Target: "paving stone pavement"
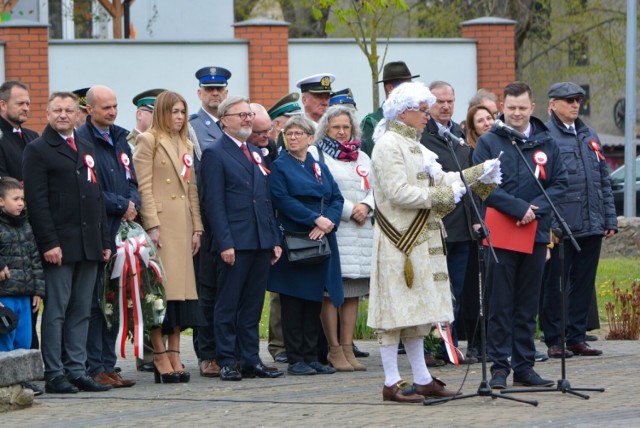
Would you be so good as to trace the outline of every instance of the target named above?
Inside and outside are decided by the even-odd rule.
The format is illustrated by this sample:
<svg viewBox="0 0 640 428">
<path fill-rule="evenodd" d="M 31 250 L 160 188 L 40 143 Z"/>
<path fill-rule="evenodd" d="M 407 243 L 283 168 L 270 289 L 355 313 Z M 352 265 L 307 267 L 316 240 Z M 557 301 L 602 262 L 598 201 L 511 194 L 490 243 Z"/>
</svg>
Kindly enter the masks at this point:
<svg viewBox="0 0 640 428">
<path fill-rule="evenodd" d="M 605 353 L 598 357 L 572 357 L 566 364 L 567 377 L 573 387 L 605 387 L 605 392 L 587 392 L 591 399 L 585 400 L 559 391 L 517 394 L 512 395 L 518 398 L 538 401 L 538 407 L 502 399 L 476 397 L 435 405 L 384 403 L 382 397 L 383 374 L 376 341 L 357 341 L 360 348 L 371 352 L 371 357 L 360 360 L 369 368 L 366 372 L 342 373 L 301 377 L 286 375 L 277 379 L 246 379 L 240 382 L 225 382 L 199 376 L 196 358 L 190 342 L 191 338 L 184 336 L 182 346 L 183 361 L 192 374 L 191 383 L 159 385 L 153 384 L 153 374 L 136 372 L 134 359 L 130 357 L 119 361 L 124 377 L 136 380 L 137 386 L 100 393 L 84 393 L 65 395 L 46 394 L 36 398 L 33 408 L 2 414 L 0 418 L 2 427 L 115 427 L 126 426 L 181 427 L 185 426 L 248 427 L 387 427 L 432 426 L 553 427 L 560 426 L 593 427 L 612 426 L 640 426 L 640 341 L 599 341 L 592 344 Z M 465 393 L 474 393 L 480 384 L 482 371 L 480 363 L 466 367 L 449 366 L 431 369 L 432 374 L 444 380 L 451 389 L 461 387 Z M 558 380 L 561 376 L 561 364 L 558 359 L 536 364 L 536 369 L 543 377 Z M 411 382 L 410 368 L 405 356 L 399 356 L 401 374 Z M 272 361 L 266 350 L 266 342 L 261 342 L 261 354 L 264 361 L 271 365 Z M 544 344 L 537 344 L 540 351 L 545 349 Z M 286 365 L 273 364 L 285 370 Z M 132 347 L 126 351 L 132 357 Z"/>
</svg>

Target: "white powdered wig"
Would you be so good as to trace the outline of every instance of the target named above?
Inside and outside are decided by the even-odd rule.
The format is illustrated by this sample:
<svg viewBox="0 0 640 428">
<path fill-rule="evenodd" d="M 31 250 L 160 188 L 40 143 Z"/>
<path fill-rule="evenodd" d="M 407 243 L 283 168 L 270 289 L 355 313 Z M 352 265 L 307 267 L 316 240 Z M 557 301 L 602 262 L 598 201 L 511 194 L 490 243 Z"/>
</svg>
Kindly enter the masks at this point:
<svg viewBox="0 0 640 428">
<path fill-rule="evenodd" d="M 403 83 L 393 90 L 383 105 L 383 115 L 385 119 L 390 120 L 397 119 L 400 114 L 406 110 L 418 110 L 421 103 L 427 103 L 430 108 L 436 102 L 436 98 L 422 82 L 412 81 Z"/>
<path fill-rule="evenodd" d="M 401 84 L 392 91 L 382 106 L 383 112 L 383 119 L 377 124 L 372 137 L 374 143 L 382 136 L 387 129 L 387 125 L 389 121 L 396 120 L 403 111 L 408 110 L 418 110 L 421 103 L 426 102 L 430 108 L 436 102 L 436 98 L 422 82 L 416 81 L 406 82 Z"/>
</svg>

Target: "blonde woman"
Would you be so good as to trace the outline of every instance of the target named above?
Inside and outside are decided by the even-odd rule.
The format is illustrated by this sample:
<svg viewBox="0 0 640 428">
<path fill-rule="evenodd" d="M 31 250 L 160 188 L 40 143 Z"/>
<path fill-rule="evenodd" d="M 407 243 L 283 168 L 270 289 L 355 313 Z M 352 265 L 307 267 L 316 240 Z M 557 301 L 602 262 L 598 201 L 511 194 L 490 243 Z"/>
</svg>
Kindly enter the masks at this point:
<svg viewBox="0 0 640 428">
<path fill-rule="evenodd" d="M 156 383 L 169 383 L 186 382 L 190 381 L 190 374 L 186 372 L 180 358 L 180 333 L 183 328 L 205 325 L 206 321 L 199 308 L 192 257 L 198 252 L 203 229 L 193 169 L 193 144 L 187 139 L 188 125 L 187 103 L 180 94 L 168 90 L 158 95 L 153 115 L 151 128 L 137 137 L 134 158 L 141 199 L 141 214 L 143 226 L 158 249 L 165 271 L 165 285 L 167 300 L 167 311 L 162 328 L 151 329 L 151 339 L 154 350 L 154 370 Z M 168 335 L 167 347 L 163 344 L 162 334 Z"/>
</svg>

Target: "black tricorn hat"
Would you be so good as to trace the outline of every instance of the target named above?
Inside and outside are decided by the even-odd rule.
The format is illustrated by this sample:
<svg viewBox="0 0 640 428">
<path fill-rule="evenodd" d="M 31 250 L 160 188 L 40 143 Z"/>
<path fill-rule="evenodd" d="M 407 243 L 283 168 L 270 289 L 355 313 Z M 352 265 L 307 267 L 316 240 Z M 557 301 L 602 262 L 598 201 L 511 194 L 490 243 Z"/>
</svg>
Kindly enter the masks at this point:
<svg viewBox="0 0 640 428">
<path fill-rule="evenodd" d="M 381 83 L 390 81 L 401 80 L 409 80 L 415 78 L 420 77 L 420 75 L 412 75 L 408 67 L 404 61 L 397 61 L 395 62 L 390 62 L 386 64 L 383 69 L 383 75 L 382 80 L 375 83 Z"/>
<path fill-rule="evenodd" d="M 18 320 L 18 316 L 12 311 L 8 308 L 3 306 L 4 307 L 0 307 L 0 334 L 7 334 L 13 330 L 17 327 Z"/>
</svg>

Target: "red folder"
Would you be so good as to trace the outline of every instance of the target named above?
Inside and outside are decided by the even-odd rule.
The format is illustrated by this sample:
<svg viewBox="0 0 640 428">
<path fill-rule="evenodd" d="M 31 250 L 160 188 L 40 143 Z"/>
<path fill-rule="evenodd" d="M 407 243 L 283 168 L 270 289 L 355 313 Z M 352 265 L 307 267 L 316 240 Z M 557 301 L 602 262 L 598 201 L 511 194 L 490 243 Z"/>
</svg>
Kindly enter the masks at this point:
<svg viewBox="0 0 640 428">
<path fill-rule="evenodd" d="M 492 245 L 496 248 L 504 249 L 528 254 L 532 254 L 534 245 L 537 226 L 537 219 L 525 225 L 521 226 L 516 225 L 517 219 L 490 207 L 486 209 L 485 222 L 489 232 Z M 486 238 L 482 244 L 488 246 Z"/>
</svg>

